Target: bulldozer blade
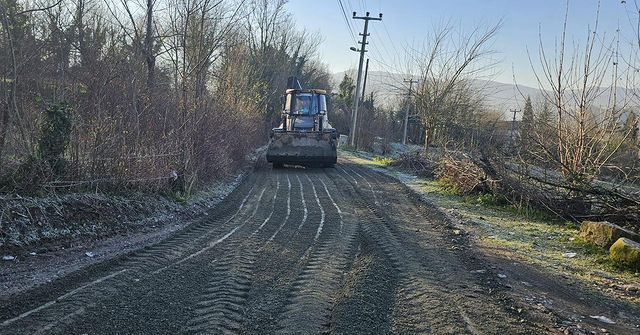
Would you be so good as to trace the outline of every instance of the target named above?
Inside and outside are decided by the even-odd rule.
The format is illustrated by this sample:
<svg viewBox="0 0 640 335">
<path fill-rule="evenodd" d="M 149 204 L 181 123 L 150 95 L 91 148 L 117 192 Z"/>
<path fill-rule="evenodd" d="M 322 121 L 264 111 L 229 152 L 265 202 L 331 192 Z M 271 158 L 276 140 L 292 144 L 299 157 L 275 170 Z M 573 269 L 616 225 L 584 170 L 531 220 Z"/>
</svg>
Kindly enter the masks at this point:
<svg viewBox="0 0 640 335">
<path fill-rule="evenodd" d="M 329 133 L 302 133 L 284 132 L 282 133 L 274 133 L 268 147 L 266 158 L 268 162 L 278 165 L 286 164 L 293 165 L 315 166 L 320 165 L 326 166 L 336 164 L 337 160 L 337 155 L 335 134 Z"/>
</svg>

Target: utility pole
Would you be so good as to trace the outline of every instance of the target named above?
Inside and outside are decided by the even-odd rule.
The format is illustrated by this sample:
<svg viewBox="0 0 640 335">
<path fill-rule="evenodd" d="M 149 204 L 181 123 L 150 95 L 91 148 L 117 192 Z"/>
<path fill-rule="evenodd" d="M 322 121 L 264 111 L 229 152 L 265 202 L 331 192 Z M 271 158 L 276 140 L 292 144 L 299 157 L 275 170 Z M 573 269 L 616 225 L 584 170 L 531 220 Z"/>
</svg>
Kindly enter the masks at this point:
<svg viewBox="0 0 640 335">
<path fill-rule="evenodd" d="M 363 99 L 364 101 L 366 87 L 368 75 L 369 62 L 369 58 L 367 58 L 365 68 L 363 85 L 361 99 Z"/>
<path fill-rule="evenodd" d="M 513 115 L 511 127 L 511 145 L 513 146 L 515 142 L 516 128 L 516 114 L 521 112 L 521 110 L 511 109 L 510 112 L 514 114 Z"/>
<path fill-rule="evenodd" d="M 356 88 L 354 100 L 354 106 L 352 116 L 352 124 L 350 138 L 350 142 L 351 146 L 355 147 L 357 142 L 356 141 L 356 137 L 357 115 L 360 97 L 359 97 L 361 88 L 362 70 L 364 58 L 364 54 L 367 50 L 366 49 L 368 32 L 368 24 L 370 20 L 378 21 L 382 20 L 382 13 L 379 13 L 379 18 L 370 17 L 370 12 L 366 12 L 366 16 L 356 16 L 356 12 L 353 12 L 353 19 L 359 19 L 365 21 L 363 33 L 359 33 L 362 37 L 362 41 L 358 42 L 361 46 L 360 50 L 355 50 L 360 52 L 360 55 L 358 71 Z"/>
<path fill-rule="evenodd" d="M 418 81 L 412 78 L 410 79 L 406 79 L 402 82 L 406 83 L 409 82 L 409 91 L 407 97 L 407 104 L 405 108 L 404 126 L 403 133 L 402 144 L 404 145 L 406 144 L 407 136 L 408 125 L 409 115 L 409 111 L 410 101 L 412 93 L 412 87 L 413 83 Z"/>
</svg>

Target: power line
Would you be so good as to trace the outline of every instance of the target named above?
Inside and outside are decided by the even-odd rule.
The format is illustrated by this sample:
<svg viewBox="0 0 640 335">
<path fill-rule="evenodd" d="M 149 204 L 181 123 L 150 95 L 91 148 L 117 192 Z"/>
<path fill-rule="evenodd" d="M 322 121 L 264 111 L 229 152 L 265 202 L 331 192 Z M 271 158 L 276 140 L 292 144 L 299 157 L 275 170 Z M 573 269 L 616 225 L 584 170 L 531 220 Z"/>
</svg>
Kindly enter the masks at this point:
<svg viewBox="0 0 640 335">
<path fill-rule="evenodd" d="M 381 56 L 385 55 L 385 58 L 389 59 L 394 57 L 387 47 L 386 43 L 383 43 L 382 39 L 381 39 L 379 44 L 376 44 L 377 46 L 380 45 L 381 47 L 374 48 L 377 49 L 379 51 Z M 371 28 L 373 28 L 373 32 L 377 35 L 381 35 L 375 27 L 375 26 Z"/>
<path fill-rule="evenodd" d="M 400 53 L 400 49 L 396 47 L 396 46 L 393 40 L 385 23 L 386 22 L 381 22 L 383 23 L 383 27 L 386 33 L 387 38 L 388 38 L 391 43 L 391 45 L 396 54 L 396 58 L 399 62 L 401 60 Z"/>
<path fill-rule="evenodd" d="M 350 35 L 355 45 L 357 42 L 355 38 L 356 35 L 352 28 L 347 16 L 345 9 L 343 5 L 342 0 L 338 0 L 338 2 L 342 12 L 345 24 L 346 24 L 349 31 L 350 31 Z"/>
<path fill-rule="evenodd" d="M 374 58 L 372 58 L 373 61 L 383 66 L 390 72 L 396 73 L 400 73 L 401 71 L 400 69 L 382 61 L 378 59 Z M 382 56 L 374 50 L 372 50 L 372 53 L 377 53 L 378 56 Z M 384 57 L 378 57 L 381 59 Z"/>
<path fill-rule="evenodd" d="M 345 10 L 346 9 L 348 9 L 348 14 L 349 13 L 354 13 L 356 12 L 353 7 L 350 1 L 349 0 L 345 0 L 346 2 Z M 348 22 L 349 26 L 351 26 L 353 31 L 357 30 L 354 27 L 353 29 L 352 23 L 349 19 Z M 356 36 L 358 35 L 354 33 L 354 36 Z M 348 8 L 347 7 L 348 5 Z M 356 43 L 357 45 L 357 42 Z"/>
</svg>

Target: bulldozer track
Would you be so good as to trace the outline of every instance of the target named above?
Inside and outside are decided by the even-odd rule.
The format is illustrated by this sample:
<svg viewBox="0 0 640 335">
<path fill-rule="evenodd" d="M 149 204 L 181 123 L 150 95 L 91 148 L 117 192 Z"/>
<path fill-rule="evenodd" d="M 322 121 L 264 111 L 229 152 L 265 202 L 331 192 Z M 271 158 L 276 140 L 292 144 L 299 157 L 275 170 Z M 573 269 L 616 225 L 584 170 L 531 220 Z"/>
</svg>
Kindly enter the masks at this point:
<svg viewBox="0 0 640 335">
<path fill-rule="evenodd" d="M 413 198 L 408 190 L 392 178 L 345 160 L 340 160 L 335 169 L 261 169 L 254 172 L 204 218 L 160 242 L 118 258 L 94 265 L 22 294 L 0 302 L 0 334 L 61 334 L 76 333 L 109 334 L 117 333 L 174 334 L 355 333 L 494 333 L 516 333 L 517 321 L 501 308 L 495 299 L 474 291 L 474 299 L 464 294 L 465 287 L 481 291 L 481 283 L 476 282 L 456 253 L 448 249 L 448 238 L 442 231 L 442 222 Z M 427 242 L 414 236 L 416 226 L 430 235 Z"/>
</svg>

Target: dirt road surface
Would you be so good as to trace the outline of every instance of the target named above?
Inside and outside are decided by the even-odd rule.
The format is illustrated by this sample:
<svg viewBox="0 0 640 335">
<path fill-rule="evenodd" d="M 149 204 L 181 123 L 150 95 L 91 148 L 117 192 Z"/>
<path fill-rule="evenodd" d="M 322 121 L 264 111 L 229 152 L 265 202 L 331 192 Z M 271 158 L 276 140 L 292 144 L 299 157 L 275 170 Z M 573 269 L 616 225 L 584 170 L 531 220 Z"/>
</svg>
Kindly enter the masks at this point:
<svg viewBox="0 0 640 335">
<path fill-rule="evenodd" d="M 503 334 L 537 334 L 550 332 L 551 327 L 534 315 L 528 315 L 515 308 L 506 291 L 483 258 L 478 256 L 460 234 L 454 234 L 444 217 L 415 199 L 406 187 L 389 177 L 341 159 L 334 169 L 260 169 L 249 175 L 241 185 L 203 219 L 160 242 L 114 259 L 90 266 L 49 283 L 0 301 L 0 334 L 208 334 L 231 333 L 262 334 L 364 333 Z"/>
</svg>

